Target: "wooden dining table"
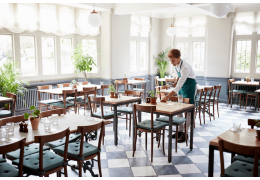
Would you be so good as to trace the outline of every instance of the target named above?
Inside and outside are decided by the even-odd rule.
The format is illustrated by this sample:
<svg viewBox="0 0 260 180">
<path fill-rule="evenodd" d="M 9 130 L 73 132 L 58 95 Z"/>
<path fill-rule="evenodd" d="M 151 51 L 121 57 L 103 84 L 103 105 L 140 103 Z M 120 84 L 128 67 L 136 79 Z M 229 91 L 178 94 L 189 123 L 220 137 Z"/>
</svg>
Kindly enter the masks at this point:
<svg viewBox="0 0 260 180">
<path fill-rule="evenodd" d="M 189 111 L 191 111 L 191 116 L 190 135 L 190 150 L 194 149 L 193 148 L 193 137 L 194 117 L 194 105 L 192 104 L 188 104 L 172 102 L 158 102 L 155 104 L 147 103 L 143 103 L 140 105 L 147 106 L 156 106 L 156 111 L 152 112 L 157 115 L 157 117 L 158 119 L 160 115 L 168 116 L 169 118 L 169 127 L 168 146 L 168 162 L 171 162 L 172 158 L 172 117 L 175 115 Z M 141 122 L 141 113 L 142 112 L 138 111 L 138 122 Z M 135 134 L 134 127 L 133 129 L 133 146 L 134 144 L 134 140 Z"/>
<path fill-rule="evenodd" d="M 256 140 L 256 131 L 255 129 L 251 129 L 245 128 L 240 133 L 236 133 L 230 130 L 230 129 L 218 136 L 223 139 L 225 139 L 224 140 L 234 144 L 245 146 L 255 147 L 259 147 L 260 149 L 260 141 Z M 213 177 L 214 161 L 214 150 L 219 150 L 218 137 L 216 137 L 209 142 L 209 152 L 208 171 L 208 175 L 209 177 Z M 232 158 L 234 156 L 231 156 L 231 160 Z M 228 152 L 231 153 L 233 152 Z"/>
<path fill-rule="evenodd" d="M 11 109 L 11 116 L 14 116 L 14 100 L 12 98 L 8 98 L 0 96 L 0 105 L 2 105 L 10 103 Z"/>
</svg>

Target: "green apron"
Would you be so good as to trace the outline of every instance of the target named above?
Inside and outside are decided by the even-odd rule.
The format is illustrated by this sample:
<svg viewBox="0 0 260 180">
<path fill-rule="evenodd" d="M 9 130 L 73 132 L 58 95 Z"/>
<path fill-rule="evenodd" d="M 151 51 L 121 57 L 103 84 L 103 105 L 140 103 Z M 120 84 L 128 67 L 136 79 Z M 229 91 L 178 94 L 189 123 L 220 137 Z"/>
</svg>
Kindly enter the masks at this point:
<svg viewBox="0 0 260 180">
<path fill-rule="evenodd" d="M 178 93 L 178 94 L 183 95 L 183 98 L 190 98 L 190 104 L 194 104 L 195 95 L 196 85 L 196 80 L 191 78 L 187 78 L 185 82 L 182 87 Z M 177 73 L 179 78 L 181 77 L 181 72 L 180 74 L 181 69 L 181 67 L 183 62 L 181 59 L 180 70 L 180 71 L 177 71 L 176 66 L 175 69 Z"/>
</svg>

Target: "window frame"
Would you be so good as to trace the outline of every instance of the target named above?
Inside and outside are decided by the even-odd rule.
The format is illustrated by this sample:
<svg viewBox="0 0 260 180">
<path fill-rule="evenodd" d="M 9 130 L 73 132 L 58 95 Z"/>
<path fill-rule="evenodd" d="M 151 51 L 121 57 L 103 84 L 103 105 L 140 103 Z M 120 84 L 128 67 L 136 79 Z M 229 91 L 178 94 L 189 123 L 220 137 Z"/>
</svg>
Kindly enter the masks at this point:
<svg viewBox="0 0 260 180">
<path fill-rule="evenodd" d="M 62 71 L 62 67 L 61 66 L 62 62 L 61 55 L 61 40 L 64 39 L 71 39 L 71 46 L 72 50 L 71 54 L 73 54 L 74 46 L 74 44 L 73 37 L 69 37 L 65 36 L 64 37 L 60 37 L 59 39 L 60 45 L 59 43 L 60 49 L 59 47 L 60 57 L 60 75 L 70 75 L 75 74 L 75 69 L 73 69 L 73 73 L 67 73 L 63 74 Z"/>
<path fill-rule="evenodd" d="M 0 35 L 10 35 L 11 36 L 11 40 L 12 46 L 11 44 L 12 49 L 12 52 L 13 62 L 17 62 L 15 61 L 16 57 L 15 59 L 15 54 L 14 39 L 14 33 L 5 32 L 7 33 L 3 32 L 5 33 L 1 33 L 1 32 L 0 30 Z M 17 67 L 21 69 L 20 66 L 20 62 L 19 64 L 18 62 Z"/>
</svg>

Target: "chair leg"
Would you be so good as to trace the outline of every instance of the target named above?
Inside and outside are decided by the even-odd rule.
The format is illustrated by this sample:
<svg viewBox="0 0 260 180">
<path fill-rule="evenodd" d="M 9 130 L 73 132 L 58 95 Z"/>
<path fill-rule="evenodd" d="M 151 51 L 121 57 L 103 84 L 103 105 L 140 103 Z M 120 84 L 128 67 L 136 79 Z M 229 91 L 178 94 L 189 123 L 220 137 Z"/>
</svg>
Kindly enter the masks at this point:
<svg viewBox="0 0 260 180">
<path fill-rule="evenodd" d="M 176 127 L 175 139 L 176 137 L 175 144 L 175 152 L 177 152 L 177 147 L 178 133 L 178 124 Z M 170 137 L 169 136 L 169 138 L 170 138 Z"/>
<path fill-rule="evenodd" d="M 250 107 L 251 109 L 252 100 L 252 96 L 249 98 L 251 99 L 250 103 Z"/>
<path fill-rule="evenodd" d="M 240 110 L 241 108 L 241 103 L 242 99 L 241 98 L 242 94 L 240 94 Z"/>
<path fill-rule="evenodd" d="M 137 134 L 137 129 L 135 127 L 135 136 L 134 143 L 133 156 L 134 158 L 134 155 L 136 148 Z"/>
<path fill-rule="evenodd" d="M 104 141 L 105 131 L 105 125 L 104 127 L 104 131 L 102 139 L 102 145 L 104 145 Z"/>
<path fill-rule="evenodd" d="M 205 104 L 203 104 L 203 111 L 204 123 L 205 125 Z"/>
<path fill-rule="evenodd" d="M 97 156 L 98 162 L 98 166 L 99 172 L 99 176 L 102 177 L 101 166 L 100 153 L 98 153 L 98 158 Z"/>
<path fill-rule="evenodd" d="M 230 99 L 230 95 L 231 96 L 229 92 L 229 94 L 227 106 L 228 107 Z"/>
<path fill-rule="evenodd" d="M 218 99 L 217 102 L 217 108 L 218 116 L 219 118 L 219 114 L 218 103 Z"/>
<path fill-rule="evenodd" d="M 210 101 L 208 105 L 209 114 L 210 122 L 211 120 L 210 107 Z"/>
<path fill-rule="evenodd" d="M 160 133 L 158 139 L 159 137 L 158 144 L 158 149 L 160 145 L 161 134 L 161 130 L 159 133 Z M 158 135 L 157 132 L 156 134 Z"/>
<path fill-rule="evenodd" d="M 199 114 L 200 124 L 201 126 L 201 105 L 199 105 Z"/>
<path fill-rule="evenodd" d="M 131 115 L 130 113 L 129 126 L 129 137 L 131 137 Z"/>
<path fill-rule="evenodd" d="M 188 146 L 187 138 L 186 125 L 186 120 L 185 123 L 185 136 L 186 146 Z"/>
<path fill-rule="evenodd" d="M 153 132 L 151 132 L 151 162 L 153 162 Z"/>
<path fill-rule="evenodd" d="M 162 142 L 163 152 L 165 155 L 164 143 L 165 133 L 165 129 L 163 129 L 163 137 Z"/>
<path fill-rule="evenodd" d="M 67 169 L 67 165 L 65 165 L 64 168 L 64 176 L 67 177 L 68 177 Z"/>
<path fill-rule="evenodd" d="M 82 162 L 80 161 L 78 161 L 79 175 L 79 177 L 82 177 Z"/>
<path fill-rule="evenodd" d="M 246 97 L 246 101 L 245 108 L 246 109 L 248 97 L 248 94 Z"/>
<path fill-rule="evenodd" d="M 147 132 L 145 132 L 145 149 L 147 152 Z"/>
<path fill-rule="evenodd" d="M 127 124 L 129 123 L 127 123 L 128 119 L 127 118 L 127 113 L 126 115 L 126 131 L 128 126 Z"/>
<path fill-rule="evenodd" d="M 215 121 L 215 115 L 214 108 L 214 104 L 215 104 L 213 100 L 213 118 Z"/>
</svg>

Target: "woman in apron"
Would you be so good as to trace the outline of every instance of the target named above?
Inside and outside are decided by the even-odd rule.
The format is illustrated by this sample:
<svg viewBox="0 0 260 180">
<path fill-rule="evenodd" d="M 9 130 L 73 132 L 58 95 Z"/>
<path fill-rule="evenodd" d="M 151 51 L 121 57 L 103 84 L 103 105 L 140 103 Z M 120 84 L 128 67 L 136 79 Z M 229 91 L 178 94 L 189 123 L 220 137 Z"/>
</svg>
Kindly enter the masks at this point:
<svg viewBox="0 0 260 180">
<path fill-rule="evenodd" d="M 194 71 L 191 66 L 188 62 L 181 59 L 181 54 L 179 50 L 177 49 L 173 49 L 168 52 L 168 57 L 172 65 L 175 66 L 175 69 L 178 75 L 177 84 L 173 91 L 166 96 L 161 101 L 161 102 L 165 102 L 167 101 L 169 97 L 179 94 L 179 95 L 183 95 L 183 98 L 189 98 L 190 100 L 190 104 L 194 104 L 195 99 L 196 83 L 196 76 Z M 184 130 L 184 123 L 179 126 L 178 141 L 179 142 L 183 142 L 185 141 Z M 191 116 L 189 112 L 188 114 L 186 124 L 187 132 L 186 130 L 187 133 L 191 122 Z M 181 114 L 177 116 L 182 116 L 182 114 Z M 175 135 L 172 136 L 175 138 Z"/>
</svg>

